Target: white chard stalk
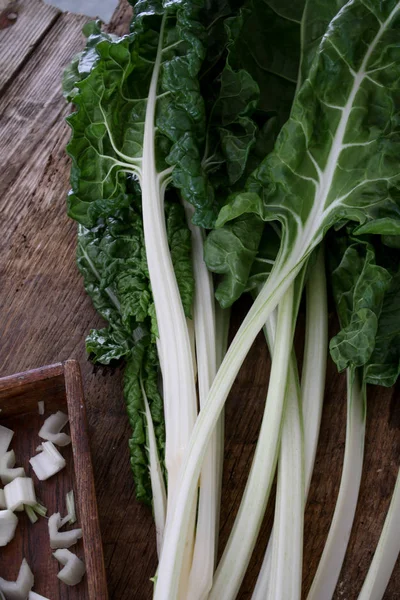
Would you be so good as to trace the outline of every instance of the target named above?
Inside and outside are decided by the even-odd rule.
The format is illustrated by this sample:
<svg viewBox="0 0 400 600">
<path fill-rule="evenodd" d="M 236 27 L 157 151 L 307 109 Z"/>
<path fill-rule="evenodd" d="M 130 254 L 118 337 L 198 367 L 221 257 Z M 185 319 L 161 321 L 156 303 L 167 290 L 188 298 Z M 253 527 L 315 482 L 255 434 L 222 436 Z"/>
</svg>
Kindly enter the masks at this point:
<svg viewBox="0 0 400 600">
<path fill-rule="evenodd" d="M 305 500 L 309 491 L 315 460 L 321 421 L 325 388 L 326 368 L 328 349 L 328 320 L 327 293 L 324 258 L 323 247 L 318 252 L 315 265 L 311 268 L 311 272 L 306 285 L 306 320 L 305 345 L 302 372 L 301 389 L 301 405 L 302 409 L 305 476 Z M 263 600 L 267 598 L 271 576 L 272 546 L 273 533 L 272 531 L 262 565 L 251 600 Z M 284 445 L 284 438 L 282 438 L 281 449 Z"/>
<path fill-rule="evenodd" d="M 394 491 L 381 535 L 370 567 L 359 596 L 357 600 L 382 600 L 398 557 L 400 553 L 400 472 L 399 470 Z"/>
<path fill-rule="evenodd" d="M 308 600 L 331 600 L 337 584 L 349 541 L 357 504 L 361 480 L 364 452 L 366 413 L 366 404 L 365 387 L 361 386 L 358 374 L 347 369 L 347 417 L 345 454 L 339 492 L 331 525 L 320 562 L 310 590 L 308 596 Z"/>
<path fill-rule="evenodd" d="M 51 549 L 68 548 L 76 544 L 78 540 L 82 538 L 83 534 L 82 529 L 78 528 L 62 532 L 58 530 L 69 521 L 69 514 L 65 519 L 61 519 L 60 513 L 55 513 L 48 519 L 48 526 Z"/>
<path fill-rule="evenodd" d="M 146 422 L 148 442 L 149 466 L 153 503 L 153 510 L 156 530 L 157 550 L 158 556 L 160 557 L 163 544 L 164 531 L 166 518 L 167 504 L 167 497 L 164 480 L 157 447 L 157 443 L 154 426 L 148 401 L 142 378 L 140 376 L 140 382 L 143 400 L 144 401 Z"/>
<path fill-rule="evenodd" d="M 6 453 L 8 449 L 14 434 L 14 432 L 8 428 L 4 426 L 0 425 L 0 459 Z"/>
<path fill-rule="evenodd" d="M 279 446 L 282 419 L 284 408 L 285 389 L 293 335 L 293 314 L 294 290 L 291 286 L 279 307 L 276 334 L 276 343 L 273 351 L 270 381 L 261 428 L 252 465 L 244 493 L 236 519 L 222 557 L 216 571 L 214 582 L 209 598 L 213 600 L 226 600 L 235 598 L 238 592 L 250 559 L 263 518 L 274 476 Z"/>
<path fill-rule="evenodd" d="M 3 484 L 5 485 L 11 482 L 15 479 L 19 477 L 25 477 L 25 472 L 24 468 L 20 467 L 15 467 L 16 461 L 15 452 L 12 450 L 7 452 L 0 457 L 0 477 Z"/>
<path fill-rule="evenodd" d="M 26 560 L 23 559 L 16 582 L 7 581 L 0 577 L 0 591 L 2 591 L 6 599 L 7 600 L 26 600 L 34 584 L 34 576 Z"/>
<path fill-rule="evenodd" d="M 58 549 L 53 555 L 63 567 L 59 572 L 57 576 L 62 582 L 69 586 L 77 585 L 82 579 L 86 571 L 85 564 L 77 556 L 67 549 Z"/>
<path fill-rule="evenodd" d="M 16 515 L 10 510 L 0 510 L 0 547 L 6 546 L 14 537 L 16 528 L 18 524 L 18 519 Z"/>
<path fill-rule="evenodd" d="M 144 128 L 142 164 L 139 175 L 142 191 L 143 223 L 149 273 L 156 311 L 160 342 L 166 430 L 165 462 L 168 473 L 168 511 L 173 511 L 175 494 L 178 483 L 180 466 L 197 416 L 197 403 L 190 337 L 170 254 L 165 223 L 164 201 L 165 183 L 169 175 L 158 173 L 156 166 L 155 131 L 155 115 L 164 37 L 165 16 L 160 30 L 159 44 L 148 95 Z"/>
<path fill-rule="evenodd" d="M 34 506 L 37 502 L 32 478 L 18 477 L 5 486 L 4 490 L 7 509 L 14 511 L 21 508 L 25 505 L 30 506 Z"/>
<path fill-rule="evenodd" d="M 220 418 L 210 441 L 201 473 L 195 541 L 187 598 L 189 600 L 204 600 L 208 597 L 212 584 L 215 565 L 218 534 L 220 490 L 222 473 L 220 467 L 223 444 L 221 440 L 223 432 Z M 192 236 L 192 258 L 195 281 L 194 312 L 194 323 L 198 378 L 200 409 L 203 407 L 213 380 L 217 371 L 215 309 L 214 294 L 212 277 L 205 264 L 203 257 L 204 233 L 196 226 L 192 224 L 194 210 L 192 206 L 185 202 L 184 206 Z"/>
<path fill-rule="evenodd" d="M 304 501 L 304 461 L 300 396 L 297 373 L 293 359 L 289 368 L 286 398 L 286 404 L 278 466 L 278 476 L 273 535 L 271 579 L 267 597 L 271 600 L 300 600 L 301 596 L 303 541 Z"/>
<path fill-rule="evenodd" d="M 69 420 L 69 416 L 61 411 L 57 411 L 57 413 L 50 415 L 45 421 L 39 432 L 39 437 L 45 440 L 50 441 L 59 446 L 65 446 L 70 444 L 71 440 L 70 436 L 66 434 L 61 432 L 61 431 L 67 424 Z"/>
</svg>

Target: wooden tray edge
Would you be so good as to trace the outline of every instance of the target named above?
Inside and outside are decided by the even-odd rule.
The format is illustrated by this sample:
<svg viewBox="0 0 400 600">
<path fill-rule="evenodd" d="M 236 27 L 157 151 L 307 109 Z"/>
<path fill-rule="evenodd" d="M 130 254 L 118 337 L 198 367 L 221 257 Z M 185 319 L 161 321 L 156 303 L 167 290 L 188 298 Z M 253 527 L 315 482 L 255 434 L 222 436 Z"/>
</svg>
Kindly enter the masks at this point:
<svg viewBox="0 0 400 600">
<path fill-rule="evenodd" d="M 83 538 L 88 582 L 88 592 L 90 600 L 108 600 L 108 595 L 103 550 L 99 520 L 88 432 L 87 421 L 80 368 L 77 360 L 69 359 L 63 365 L 71 433 L 77 491 L 77 502 L 83 533 Z M 91 548 L 96 548 L 96 552 L 91 551 Z"/>
</svg>

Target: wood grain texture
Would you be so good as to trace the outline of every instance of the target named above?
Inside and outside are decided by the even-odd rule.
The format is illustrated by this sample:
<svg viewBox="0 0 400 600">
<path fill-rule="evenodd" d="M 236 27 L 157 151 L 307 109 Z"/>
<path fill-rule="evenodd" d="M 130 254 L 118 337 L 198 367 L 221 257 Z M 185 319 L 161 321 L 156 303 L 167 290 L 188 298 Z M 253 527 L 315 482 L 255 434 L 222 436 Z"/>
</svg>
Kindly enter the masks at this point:
<svg viewBox="0 0 400 600">
<path fill-rule="evenodd" d="M 101 322 L 84 291 L 75 263 L 75 225 L 65 216 L 65 195 L 68 188 L 69 163 L 64 150 L 69 134 L 62 117 L 67 113 L 60 91 L 60 69 L 81 46 L 81 16 L 61 15 L 37 46 L 0 101 L 0 162 L 2 166 L 0 204 L 2 214 L 0 244 L 0 374 L 4 375 L 73 357 L 80 361 L 87 406 L 90 438 L 110 598 L 114 600 L 149 600 L 152 589 L 151 579 L 157 564 L 153 521 L 149 510 L 135 501 L 127 447 L 130 433 L 122 397 L 122 368 L 93 368 L 85 356 L 84 339 L 90 328 L 101 326 Z M 335 600 L 356 600 L 378 539 L 389 503 L 399 462 L 400 391 L 378 388 L 369 392 L 365 473 L 355 525 Z M 256 444 L 268 382 L 269 362 L 263 338 L 259 336 L 237 379 L 227 404 L 223 502 L 221 520 L 221 549 L 225 544 L 240 501 Z M 305 524 L 304 586 L 307 591 L 317 566 L 332 515 L 339 486 L 345 438 L 345 378 L 335 372 L 334 364 L 329 362 L 321 438 Z M 240 600 L 250 599 L 271 526 L 272 502 L 262 526 L 259 542 L 240 594 Z M 131 12 L 123 1 L 110 28 L 126 33 Z M 400 565 L 398 561 L 385 596 L 385 600 L 400 600 Z M 231 334 L 238 327 L 247 306 L 244 300 L 234 311 Z M 336 323 L 332 319 L 330 331 L 335 333 Z"/>
<path fill-rule="evenodd" d="M 83 532 L 83 540 L 85 551 L 85 561 L 87 572 L 87 579 L 88 595 L 91 600 L 108 600 L 108 591 L 106 585 L 106 577 L 102 549 L 102 543 L 98 517 L 98 512 L 91 457 L 85 405 L 80 368 L 78 363 L 74 360 L 67 360 L 64 365 L 65 390 L 68 406 L 69 421 L 71 434 L 77 492 L 76 501 L 78 512 L 81 516 L 81 525 Z"/>
<path fill-rule="evenodd" d="M 15 431 L 11 446 L 15 452 L 18 466 L 23 466 L 27 475 L 33 477 L 37 497 L 48 509 L 48 516 L 56 512 L 66 514 L 66 494 L 73 488 L 76 500 L 77 524 L 83 531 L 83 543 L 79 542 L 71 549 L 86 563 L 86 574 L 81 583 L 73 587 L 66 586 L 57 577 L 60 566 L 52 556 L 49 540 L 47 519 L 41 518 L 33 525 L 25 513 L 19 514 L 19 521 L 14 539 L 5 547 L 0 549 L 0 573 L 6 579 L 15 581 L 22 559 L 26 558 L 35 578 L 35 591 L 54 600 L 108 600 L 107 589 L 89 446 L 86 418 L 79 366 L 76 361 L 68 360 L 64 365 L 60 363 L 0 379 L 0 423 Z M 66 467 L 55 476 L 45 481 L 38 481 L 29 464 L 29 458 L 36 454 L 36 447 L 42 441 L 37 435 L 46 417 L 58 410 L 68 413 L 72 445 L 59 449 L 66 460 Z M 44 416 L 38 413 L 38 400 L 44 401 L 45 411 Z"/>
<path fill-rule="evenodd" d="M 45 4 L 39 0 L 17 0 L 0 2 L 0 95 L 17 72 L 21 69 L 28 58 L 61 14 L 58 10 Z"/>
</svg>

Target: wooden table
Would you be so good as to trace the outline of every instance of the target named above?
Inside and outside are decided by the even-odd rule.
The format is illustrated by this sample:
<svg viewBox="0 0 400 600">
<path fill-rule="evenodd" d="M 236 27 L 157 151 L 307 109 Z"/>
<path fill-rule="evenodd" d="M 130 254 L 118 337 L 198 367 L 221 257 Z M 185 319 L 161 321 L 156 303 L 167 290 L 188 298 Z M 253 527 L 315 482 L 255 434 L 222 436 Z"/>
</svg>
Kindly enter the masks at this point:
<svg viewBox="0 0 400 600">
<path fill-rule="evenodd" d="M 156 566 L 155 536 L 150 510 L 136 502 L 128 459 L 129 426 L 126 418 L 121 388 L 122 369 L 93 368 L 85 356 L 84 339 L 90 328 L 100 326 L 101 322 L 84 291 L 82 281 L 75 265 L 75 224 L 66 217 L 65 198 L 68 188 L 69 160 L 64 151 L 70 133 L 63 119 L 70 112 L 61 95 L 60 80 L 62 69 L 83 44 L 81 29 L 87 18 L 63 13 L 36 0 L 21 0 L 0 13 L 0 266 L 0 376 L 74 357 L 81 363 L 90 424 L 91 442 L 110 596 L 114 600 L 146 600 L 151 598 L 151 578 Z M 400 392 L 392 389 L 376 388 L 369 393 L 365 472 L 355 524 L 336 595 L 337 600 L 355 600 L 368 567 L 381 530 L 394 485 L 400 454 Z M 240 374 L 228 401 L 223 501 L 221 524 L 221 548 L 226 540 L 239 503 L 257 439 L 266 391 L 269 365 L 264 342 L 259 336 Z M 308 589 L 322 551 L 338 491 L 345 439 L 345 381 L 329 363 L 321 439 L 305 522 L 304 588 Z M 271 523 L 271 508 L 263 525 L 260 541 L 240 595 L 241 600 L 250 598 Z M 126 3 L 122 1 L 110 27 L 118 33 L 126 32 L 131 13 Z M 400 599 L 400 566 L 398 562 L 385 596 L 386 600 Z M 236 327 L 246 307 L 245 302 L 236 308 L 232 330 Z"/>
</svg>

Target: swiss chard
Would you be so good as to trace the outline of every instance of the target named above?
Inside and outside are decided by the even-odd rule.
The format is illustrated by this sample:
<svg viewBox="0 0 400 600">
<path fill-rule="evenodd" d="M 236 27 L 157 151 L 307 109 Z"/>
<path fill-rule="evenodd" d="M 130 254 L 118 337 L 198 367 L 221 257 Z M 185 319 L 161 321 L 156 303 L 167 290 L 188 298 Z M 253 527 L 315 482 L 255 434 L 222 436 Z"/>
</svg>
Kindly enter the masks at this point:
<svg viewBox="0 0 400 600">
<path fill-rule="evenodd" d="M 256 335 L 290 286 L 314 248 L 319 244 L 327 230 L 339 221 L 350 220 L 360 223 L 354 233 L 377 233 L 396 236 L 400 230 L 400 213 L 396 200 L 399 194 L 400 174 L 398 170 L 399 135 L 396 115 L 399 109 L 396 85 L 399 75 L 398 47 L 392 42 L 400 27 L 400 2 L 377 3 L 354 0 L 347 3 L 332 20 L 317 49 L 294 101 L 290 117 L 278 137 L 275 148 L 250 178 L 246 192 L 237 194 L 221 211 L 216 226 L 221 226 L 245 213 L 254 213 L 264 220 L 278 220 L 282 228 L 281 246 L 271 274 L 241 326 L 229 349 L 211 388 L 207 403 L 198 417 L 191 439 L 173 519 L 167 528 L 166 539 L 171 554 L 162 556 L 158 573 L 157 600 L 175 596 L 183 550 L 180 540 L 184 539 L 188 523 L 185 508 L 194 492 L 206 446 L 234 379 Z"/>
</svg>

